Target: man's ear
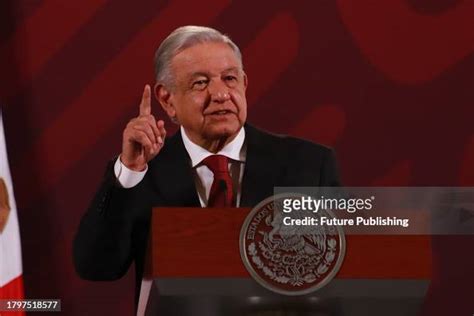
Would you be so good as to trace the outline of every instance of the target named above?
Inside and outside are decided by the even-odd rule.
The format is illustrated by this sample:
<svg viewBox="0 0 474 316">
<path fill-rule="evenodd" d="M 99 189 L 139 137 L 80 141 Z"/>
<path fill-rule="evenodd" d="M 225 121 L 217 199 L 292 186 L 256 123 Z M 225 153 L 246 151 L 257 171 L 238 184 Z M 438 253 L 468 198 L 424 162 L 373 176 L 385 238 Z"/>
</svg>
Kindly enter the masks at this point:
<svg viewBox="0 0 474 316">
<path fill-rule="evenodd" d="M 243 79 L 245 91 L 247 89 L 248 85 L 248 78 L 245 72 L 243 74 Z"/>
<path fill-rule="evenodd" d="M 159 83 L 156 83 L 154 87 L 154 91 L 156 99 L 171 119 L 176 118 L 176 111 L 172 102 L 171 101 L 171 93 L 168 88 L 166 88 L 163 84 Z"/>
</svg>

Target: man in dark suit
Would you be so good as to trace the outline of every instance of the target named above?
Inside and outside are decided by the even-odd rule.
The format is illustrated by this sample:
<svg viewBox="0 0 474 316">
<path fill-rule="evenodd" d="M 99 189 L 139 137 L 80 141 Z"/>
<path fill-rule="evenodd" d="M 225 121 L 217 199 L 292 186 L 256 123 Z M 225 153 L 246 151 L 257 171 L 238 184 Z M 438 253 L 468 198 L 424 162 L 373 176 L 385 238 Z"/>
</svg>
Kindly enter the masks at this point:
<svg viewBox="0 0 474 316">
<path fill-rule="evenodd" d="M 134 260 L 136 265 L 137 295 L 143 270 L 152 206 L 171 206 L 208 207 L 233 206 L 252 207 L 273 194 L 274 186 L 334 186 L 339 184 L 334 156 L 331 150 L 326 147 L 291 137 L 273 135 L 262 131 L 246 123 L 247 111 L 246 97 L 247 79 L 238 47 L 226 36 L 211 28 L 190 26 L 177 29 L 166 38 L 157 51 L 155 58 L 157 84 L 154 88 L 155 96 L 172 121 L 180 125 L 180 130 L 165 142 L 166 132 L 162 119 L 157 121 L 151 113 L 151 88 L 147 85 L 143 92 L 139 116 L 130 121 L 124 131 L 122 152 L 118 158 L 110 163 L 101 186 L 82 220 L 74 242 L 74 260 L 77 272 L 83 278 L 93 280 L 115 280 L 124 275 Z"/>
</svg>

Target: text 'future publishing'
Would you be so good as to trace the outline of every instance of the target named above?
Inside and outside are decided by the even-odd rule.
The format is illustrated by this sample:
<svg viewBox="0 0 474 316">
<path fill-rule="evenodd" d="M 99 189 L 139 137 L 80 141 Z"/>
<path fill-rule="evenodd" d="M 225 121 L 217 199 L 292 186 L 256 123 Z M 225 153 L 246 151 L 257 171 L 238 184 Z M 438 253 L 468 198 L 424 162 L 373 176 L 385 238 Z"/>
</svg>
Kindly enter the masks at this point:
<svg viewBox="0 0 474 316">
<path fill-rule="evenodd" d="M 287 226 L 400 226 L 405 228 L 409 227 L 409 219 L 405 218 L 389 217 L 370 217 L 366 218 L 358 216 L 354 219 L 341 219 L 322 216 L 318 218 L 312 217 L 297 218 L 285 217 L 283 219 L 283 224 Z"/>
</svg>

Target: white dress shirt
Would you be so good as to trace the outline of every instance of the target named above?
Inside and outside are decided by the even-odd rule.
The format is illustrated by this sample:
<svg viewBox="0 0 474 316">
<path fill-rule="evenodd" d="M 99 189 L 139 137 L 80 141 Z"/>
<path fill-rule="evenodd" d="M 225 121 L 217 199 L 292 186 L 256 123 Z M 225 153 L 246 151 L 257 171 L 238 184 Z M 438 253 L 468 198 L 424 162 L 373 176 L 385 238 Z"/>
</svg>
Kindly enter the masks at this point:
<svg viewBox="0 0 474 316">
<path fill-rule="evenodd" d="M 185 148 L 189 155 L 191 166 L 193 170 L 195 184 L 197 193 L 202 207 L 207 206 L 211 186 L 214 178 L 212 171 L 201 162 L 206 158 L 214 154 L 194 143 L 190 140 L 182 126 L 180 130 Z M 245 131 L 242 127 L 236 137 L 219 151 L 215 154 L 223 155 L 229 158 L 229 169 L 233 184 L 234 195 L 236 198 L 236 206 L 240 206 L 241 187 L 246 157 Z M 145 170 L 140 172 L 134 171 L 126 167 L 121 161 L 119 157 L 116 161 L 114 167 L 114 171 L 120 185 L 125 188 L 130 188 L 136 186 L 144 177 L 148 169 L 148 165 Z"/>
</svg>

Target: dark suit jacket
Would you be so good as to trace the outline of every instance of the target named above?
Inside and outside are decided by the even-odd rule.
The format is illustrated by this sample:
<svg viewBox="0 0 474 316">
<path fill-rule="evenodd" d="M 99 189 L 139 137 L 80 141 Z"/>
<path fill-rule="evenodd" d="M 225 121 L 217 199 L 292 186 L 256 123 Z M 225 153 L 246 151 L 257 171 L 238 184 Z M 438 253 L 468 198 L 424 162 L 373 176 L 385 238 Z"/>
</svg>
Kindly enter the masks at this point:
<svg viewBox="0 0 474 316">
<path fill-rule="evenodd" d="M 137 298 L 144 265 L 145 254 L 152 206 L 168 206 L 201 207 L 196 190 L 189 158 L 179 132 L 167 140 L 163 149 L 149 164 L 149 169 L 144 179 L 135 188 L 123 189 L 117 185 L 113 169 L 114 161 L 109 163 L 103 182 L 88 210 L 82 219 L 74 241 L 73 253 L 76 270 L 82 278 L 92 280 L 114 280 L 124 276 L 133 260 L 136 266 Z M 246 124 L 246 134 L 247 154 L 241 190 L 241 207 L 252 207 L 273 194 L 274 187 L 309 186 L 337 186 L 339 183 L 335 160 L 332 149 L 293 137 L 272 135 Z"/>
</svg>

